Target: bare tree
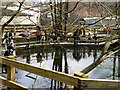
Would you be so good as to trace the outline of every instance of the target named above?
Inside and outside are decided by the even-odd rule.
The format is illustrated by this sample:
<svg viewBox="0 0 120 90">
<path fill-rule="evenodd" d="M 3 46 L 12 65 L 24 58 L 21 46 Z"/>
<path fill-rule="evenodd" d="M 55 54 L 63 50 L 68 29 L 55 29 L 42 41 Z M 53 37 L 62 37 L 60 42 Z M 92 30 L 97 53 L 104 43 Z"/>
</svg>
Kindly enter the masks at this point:
<svg viewBox="0 0 120 90">
<path fill-rule="evenodd" d="M 54 2 L 50 1 L 51 15 L 52 19 L 52 23 L 54 31 L 53 32 L 55 33 L 56 37 L 61 37 L 62 39 L 65 38 L 65 37 L 67 33 L 66 31 L 67 31 L 68 16 L 68 14 L 75 10 L 75 9 L 79 3 L 78 1 L 75 6 L 70 10 L 69 9 L 69 0 L 66 0 L 66 2 L 62 2 L 62 1 L 59 2 L 54 0 Z M 64 30 L 63 28 L 64 25 Z"/>
<path fill-rule="evenodd" d="M 13 14 L 15 15 L 12 15 L 10 19 L 5 23 L 2 25 L 2 35 L 4 31 L 4 29 L 15 17 L 20 11 L 22 6 L 25 1 L 26 0 L 21 1 L 23 2 L 19 2 L 20 4 L 19 9 Z"/>
</svg>

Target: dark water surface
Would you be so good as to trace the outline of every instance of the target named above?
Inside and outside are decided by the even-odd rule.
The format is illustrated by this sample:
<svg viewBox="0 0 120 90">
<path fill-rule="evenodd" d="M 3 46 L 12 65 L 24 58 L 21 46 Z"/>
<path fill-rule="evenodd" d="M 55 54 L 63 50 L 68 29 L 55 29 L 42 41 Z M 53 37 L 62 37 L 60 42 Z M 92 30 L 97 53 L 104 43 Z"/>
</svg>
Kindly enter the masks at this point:
<svg viewBox="0 0 120 90">
<path fill-rule="evenodd" d="M 17 59 L 19 61 L 31 64 L 37 66 L 49 69 L 54 70 L 61 72 L 67 73 L 73 75 L 74 75 L 75 72 L 79 72 L 91 64 L 98 58 L 101 53 L 101 50 L 103 47 L 78 46 L 72 47 L 53 46 L 52 46 L 43 46 L 39 47 L 30 49 L 20 49 L 16 51 Z M 50 88 L 65 87 L 65 84 L 63 84 L 59 82 L 53 80 L 40 76 L 24 71 L 17 69 L 17 82 L 29 88 Z M 88 74 L 89 78 L 96 79 L 109 79 L 111 80 L 118 79 L 118 56 L 119 55 L 115 54 L 103 62 L 91 71 Z"/>
</svg>

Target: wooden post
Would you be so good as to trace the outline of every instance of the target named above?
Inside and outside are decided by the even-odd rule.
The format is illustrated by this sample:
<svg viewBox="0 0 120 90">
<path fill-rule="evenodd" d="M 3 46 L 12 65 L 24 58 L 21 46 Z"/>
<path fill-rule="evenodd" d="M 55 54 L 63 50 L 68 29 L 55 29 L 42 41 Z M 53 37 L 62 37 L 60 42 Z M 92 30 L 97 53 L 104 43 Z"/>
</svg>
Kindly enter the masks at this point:
<svg viewBox="0 0 120 90">
<path fill-rule="evenodd" d="M 75 76 L 82 78 L 88 78 L 88 75 L 81 72 L 78 72 L 74 73 L 74 77 Z M 74 90 L 83 90 L 81 87 L 81 82 L 82 81 L 78 80 L 78 88 L 74 87 Z"/>
<path fill-rule="evenodd" d="M 15 68 L 16 67 L 7 66 L 7 80 L 15 81 L 15 70 L 16 72 Z M 12 59 L 10 60 L 15 60 L 14 56 L 9 56 L 8 58 Z M 7 89 L 10 90 L 12 89 L 8 87 Z"/>
<path fill-rule="evenodd" d="M 7 79 L 13 81 L 15 81 L 15 67 L 7 66 Z"/>
</svg>

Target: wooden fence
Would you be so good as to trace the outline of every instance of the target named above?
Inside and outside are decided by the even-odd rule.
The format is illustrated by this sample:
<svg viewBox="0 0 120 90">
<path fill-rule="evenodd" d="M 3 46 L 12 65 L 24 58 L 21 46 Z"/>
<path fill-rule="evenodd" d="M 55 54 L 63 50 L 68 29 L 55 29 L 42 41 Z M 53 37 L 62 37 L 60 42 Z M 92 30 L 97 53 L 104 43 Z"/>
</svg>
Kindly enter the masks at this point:
<svg viewBox="0 0 120 90">
<path fill-rule="evenodd" d="M 0 57 L 0 63 L 8 65 L 7 66 L 7 79 L 4 78 L 0 76 L 0 80 L 2 81 L 2 85 L 3 84 L 10 88 L 20 88 L 20 90 L 27 90 L 27 87 L 25 87 L 15 82 L 15 68 L 21 69 L 22 70 L 27 71 L 31 73 L 32 73 L 48 78 L 59 81 L 60 82 L 62 82 L 66 84 L 71 85 L 77 88 L 82 89 L 97 88 L 118 88 L 118 86 L 120 83 L 120 81 L 116 80 L 109 80 L 93 79 L 85 79 L 78 77 L 79 75 L 79 73 L 77 73 L 77 76 L 75 76 L 67 74 L 60 72 L 59 72 L 52 70 L 47 69 L 40 67 L 35 66 L 25 63 L 17 61 L 14 60 L 16 59 L 9 57 Z"/>
</svg>

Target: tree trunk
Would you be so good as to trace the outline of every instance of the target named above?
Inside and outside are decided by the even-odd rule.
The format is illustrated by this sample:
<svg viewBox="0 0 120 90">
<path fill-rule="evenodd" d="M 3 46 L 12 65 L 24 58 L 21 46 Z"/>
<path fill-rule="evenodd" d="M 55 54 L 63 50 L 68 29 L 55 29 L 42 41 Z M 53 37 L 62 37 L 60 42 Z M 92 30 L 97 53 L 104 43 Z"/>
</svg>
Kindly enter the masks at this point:
<svg viewBox="0 0 120 90">
<path fill-rule="evenodd" d="M 2 41 L 2 32 L 0 30 L 0 44 L 3 44 L 1 43 Z M 2 13 L 0 13 L 0 23 L 2 18 Z M 2 6 L 2 2 L 0 0 L 0 6 Z M 2 7 L 0 7 L 0 11 L 2 11 Z"/>
<path fill-rule="evenodd" d="M 120 50 L 119 47 L 115 48 L 115 50 L 110 50 L 108 51 L 109 48 L 111 44 L 109 40 L 105 45 L 101 53 L 101 55 L 98 58 L 97 60 L 95 60 L 95 62 L 93 64 L 89 65 L 88 67 L 81 71 L 83 73 L 87 74 L 88 72 L 90 72 L 91 70 L 98 66 L 101 63 L 106 59 L 115 53 L 118 52 Z M 114 52 L 111 52 L 111 51 L 114 51 Z M 111 52 L 111 53 L 110 52 Z"/>
<path fill-rule="evenodd" d="M 56 1 L 54 0 L 54 28 L 53 26 L 54 29 L 56 39 L 55 37 L 56 40 L 58 36 L 57 33 L 57 19 L 56 15 L 57 17 L 56 6 Z"/>
<path fill-rule="evenodd" d="M 52 22 L 51 20 L 51 24 L 54 28 L 54 21 L 53 8 L 52 4 L 53 6 L 53 4 L 51 0 L 50 0 L 50 4 L 51 14 L 51 18 Z"/>
<path fill-rule="evenodd" d="M 118 57 L 118 79 L 120 79 L 120 52 L 119 50 Z M 117 11 L 118 19 L 117 23 L 120 27 L 120 6 Z M 118 33 L 119 35 L 119 43 L 120 41 L 120 29 Z M 120 5 L 120 1 L 116 4 Z"/>
<path fill-rule="evenodd" d="M 64 19 L 64 32 L 65 30 L 64 35 L 66 39 L 66 35 L 67 28 L 66 24 L 67 26 L 68 17 L 68 13 L 65 12 L 68 12 L 68 1 L 70 0 L 66 0 L 65 7 L 64 11 L 65 9 Z"/>
</svg>

